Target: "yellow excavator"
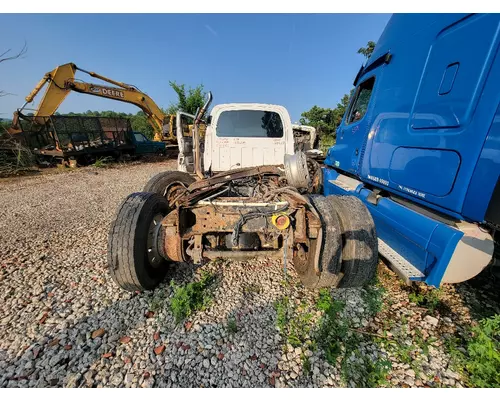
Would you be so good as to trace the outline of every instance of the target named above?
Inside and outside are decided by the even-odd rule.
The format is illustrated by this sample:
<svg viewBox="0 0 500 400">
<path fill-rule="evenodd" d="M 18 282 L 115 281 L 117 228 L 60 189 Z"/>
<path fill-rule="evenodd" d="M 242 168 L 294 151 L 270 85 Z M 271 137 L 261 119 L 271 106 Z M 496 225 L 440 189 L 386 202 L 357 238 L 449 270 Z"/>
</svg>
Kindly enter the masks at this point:
<svg viewBox="0 0 500 400">
<path fill-rule="evenodd" d="M 136 105 L 144 112 L 154 130 L 154 140 L 166 142 L 172 145 L 177 145 L 175 115 L 166 115 L 149 96 L 141 91 L 135 86 L 113 80 L 93 72 L 87 71 L 78 67 L 73 62 L 56 67 L 53 71 L 46 73 L 30 94 L 25 98 L 26 102 L 19 110 L 14 113 L 13 121 L 9 133 L 14 134 L 22 132 L 19 122 L 19 115 L 27 105 L 31 103 L 44 86 L 48 84 L 44 96 L 34 114 L 34 121 L 43 124 L 45 120 L 41 117 L 52 116 L 60 105 L 71 91 L 112 99 Z M 75 80 L 76 71 L 81 71 L 93 77 L 114 85 L 114 87 L 106 86 Z M 38 122 L 36 117 L 40 117 Z"/>
</svg>

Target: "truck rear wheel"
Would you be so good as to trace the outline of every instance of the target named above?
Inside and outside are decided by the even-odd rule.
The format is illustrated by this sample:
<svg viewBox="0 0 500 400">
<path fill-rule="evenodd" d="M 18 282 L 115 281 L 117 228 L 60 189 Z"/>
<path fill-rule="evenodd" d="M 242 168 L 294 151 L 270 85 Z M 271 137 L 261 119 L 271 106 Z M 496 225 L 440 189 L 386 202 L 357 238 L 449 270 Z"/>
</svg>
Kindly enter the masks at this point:
<svg viewBox="0 0 500 400">
<path fill-rule="evenodd" d="M 318 289 L 326 287 L 337 287 L 342 278 L 341 267 L 342 242 L 341 239 L 341 226 L 338 215 L 327 197 L 317 195 L 308 196 L 312 204 L 317 211 L 320 217 L 322 226 L 322 242 L 321 249 L 318 248 L 319 244 L 319 239 L 312 239 L 309 241 L 310 245 L 308 248 L 303 244 L 299 244 L 294 250 L 293 263 L 296 271 L 305 287 L 312 289 Z M 319 271 L 314 268 L 317 263 Z"/>
<path fill-rule="evenodd" d="M 111 225 L 108 238 L 108 268 L 113 279 L 119 286 L 128 291 L 145 290 L 154 289 L 165 277 L 167 270 L 167 262 L 161 255 L 157 247 L 158 237 L 161 233 L 160 222 L 169 213 L 169 207 L 166 199 L 154 193 L 139 192 L 129 195 L 121 205 L 115 219 Z"/>
<path fill-rule="evenodd" d="M 175 197 L 175 193 L 182 187 L 187 187 L 197 180 L 194 177 L 185 172 L 177 171 L 166 171 L 156 175 L 148 181 L 143 190 L 145 192 L 149 192 L 158 194 L 170 201 Z"/>
<path fill-rule="evenodd" d="M 360 199 L 354 196 L 327 196 L 328 200 L 338 214 L 342 230 L 342 258 L 341 269 L 344 275 L 339 285 L 341 288 L 362 286 L 372 280 L 376 273 L 378 261 L 378 245 L 374 222 L 369 211 Z"/>
</svg>

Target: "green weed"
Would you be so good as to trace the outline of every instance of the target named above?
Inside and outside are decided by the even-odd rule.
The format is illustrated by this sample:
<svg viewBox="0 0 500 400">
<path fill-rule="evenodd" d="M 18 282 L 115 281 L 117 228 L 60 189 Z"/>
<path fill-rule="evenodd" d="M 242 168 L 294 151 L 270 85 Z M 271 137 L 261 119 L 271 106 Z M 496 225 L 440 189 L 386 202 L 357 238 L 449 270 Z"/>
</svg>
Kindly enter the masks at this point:
<svg viewBox="0 0 500 400">
<path fill-rule="evenodd" d="M 97 168 L 104 168 L 108 167 L 111 161 L 113 160 L 112 157 L 104 157 L 98 159 L 94 162 L 93 166 Z"/>
<path fill-rule="evenodd" d="M 338 358 L 341 357 L 340 367 L 342 379 L 345 383 L 352 382 L 359 387 L 375 387 L 384 386 L 387 382 L 387 375 L 392 367 L 391 362 L 381 359 L 373 360 L 360 352 L 359 344 L 363 339 L 360 335 L 352 331 L 347 320 L 342 314 L 345 304 L 333 299 L 327 289 L 320 291 L 317 308 L 324 312 L 316 337 L 319 347 L 324 351 L 327 362 L 332 365 L 336 365 Z M 383 289 L 376 286 L 368 287 L 365 299 L 369 312 L 373 315 L 381 310 Z"/>
<path fill-rule="evenodd" d="M 288 321 L 288 306 L 289 300 L 286 296 L 275 302 L 274 306 L 277 314 L 276 324 L 278 328 L 281 332 L 284 332 L 286 328 Z"/>
<path fill-rule="evenodd" d="M 424 291 L 420 291 L 418 288 L 417 290 L 410 292 L 408 296 L 409 300 L 417 306 L 426 308 L 432 313 L 441 306 L 441 302 L 440 297 L 441 292 L 440 289 L 431 289 Z"/>
<path fill-rule="evenodd" d="M 236 333 L 238 331 L 238 327 L 236 321 L 237 320 L 233 317 L 231 317 L 228 319 L 227 326 L 227 331 L 232 334 Z"/>
<path fill-rule="evenodd" d="M 301 310 L 293 314 L 292 318 L 290 318 L 288 328 L 288 334 L 287 339 L 290 344 L 294 347 L 301 347 L 306 341 L 309 337 L 309 333 L 311 329 L 311 322 L 313 317 L 312 313 L 304 312 Z"/>
<path fill-rule="evenodd" d="M 158 292 L 154 293 L 150 301 L 149 306 L 149 310 L 155 313 L 161 310 L 164 304 L 165 300 L 165 292 L 163 291 L 156 291 Z"/>
<path fill-rule="evenodd" d="M 306 375 L 310 376 L 312 371 L 311 367 L 311 363 L 309 358 L 304 355 L 301 355 L 302 365 L 303 370 L 305 375 Z"/>
<path fill-rule="evenodd" d="M 365 357 L 366 361 L 366 386 L 369 387 L 383 387 L 388 383 L 387 376 L 392 367 L 392 363 L 387 360 L 379 360 L 373 361 Z"/>
<path fill-rule="evenodd" d="M 328 290 L 323 288 L 320 292 L 316 307 L 324 313 L 320 322 L 320 326 L 316 336 L 316 339 L 320 348 L 325 352 L 325 356 L 328 363 L 335 365 L 337 358 L 340 354 L 342 349 L 342 342 L 346 339 L 348 331 L 348 323 L 342 318 L 340 314 L 346 304 L 333 300 Z"/>
<path fill-rule="evenodd" d="M 363 299 L 366 304 L 370 316 L 374 316 L 382 310 L 383 304 L 383 297 L 386 291 L 380 284 L 377 279 L 373 279 L 375 280 L 368 285 L 366 285 L 362 294 Z"/>
<path fill-rule="evenodd" d="M 311 323 L 313 316 L 310 312 L 305 312 L 306 305 L 304 304 L 297 308 L 290 304 L 288 297 L 286 296 L 276 302 L 274 306 L 277 314 L 276 324 L 278 328 L 286 338 L 287 342 L 294 347 L 302 347 L 309 338 L 309 334 L 312 328 Z"/>
<path fill-rule="evenodd" d="M 496 315 L 492 317 L 483 319 L 479 323 L 479 325 L 472 328 L 472 336 L 467 346 L 468 356 L 466 367 L 470 375 L 470 384 L 474 387 L 500 387 L 500 315 Z"/>
<path fill-rule="evenodd" d="M 253 294 L 259 294 L 262 292 L 262 288 L 260 285 L 252 283 L 244 287 L 243 290 L 244 294 L 250 295 Z"/>
<path fill-rule="evenodd" d="M 210 288 L 215 281 L 215 276 L 216 275 L 204 272 L 199 282 L 192 282 L 182 286 L 178 286 L 172 281 L 170 285 L 173 289 L 174 293 L 170 303 L 170 307 L 175 319 L 176 323 L 180 322 L 197 310 L 204 310 L 212 302 L 213 295 Z"/>
</svg>

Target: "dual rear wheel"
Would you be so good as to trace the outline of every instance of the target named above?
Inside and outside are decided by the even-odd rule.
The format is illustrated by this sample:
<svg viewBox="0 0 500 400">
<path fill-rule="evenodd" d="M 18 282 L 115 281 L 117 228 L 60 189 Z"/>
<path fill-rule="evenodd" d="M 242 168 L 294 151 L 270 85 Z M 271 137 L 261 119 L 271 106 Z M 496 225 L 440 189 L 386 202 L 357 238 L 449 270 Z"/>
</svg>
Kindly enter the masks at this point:
<svg viewBox="0 0 500 400">
<path fill-rule="evenodd" d="M 322 228 L 320 237 L 310 240 L 310 249 L 305 249 L 301 246 L 295 249 L 293 260 L 295 269 L 304 285 L 312 290 L 327 287 L 337 287 L 342 288 L 363 286 L 372 280 L 375 276 L 378 262 L 378 246 L 374 223 L 370 213 L 364 204 L 357 198 L 353 196 L 316 196 L 310 196 L 311 204 L 320 216 Z"/>
</svg>

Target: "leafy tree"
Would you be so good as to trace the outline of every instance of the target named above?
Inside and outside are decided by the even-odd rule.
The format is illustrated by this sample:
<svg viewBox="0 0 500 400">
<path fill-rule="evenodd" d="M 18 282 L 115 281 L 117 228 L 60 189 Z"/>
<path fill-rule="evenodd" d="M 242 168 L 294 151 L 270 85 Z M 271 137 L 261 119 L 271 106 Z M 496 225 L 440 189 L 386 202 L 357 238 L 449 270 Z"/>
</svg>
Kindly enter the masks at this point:
<svg viewBox="0 0 500 400">
<path fill-rule="evenodd" d="M 372 41 L 368 41 L 366 47 L 362 47 L 359 49 L 358 49 L 357 53 L 360 54 L 364 55 L 367 59 L 371 56 L 374 50 L 376 43 Z"/>
<path fill-rule="evenodd" d="M 327 135 L 332 135 L 335 131 L 336 128 L 335 123 L 335 115 L 332 109 L 319 107 L 320 106 L 315 105 L 308 111 L 301 113 L 300 123 L 306 125 L 314 126 L 320 136 Z"/>
<path fill-rule="evenodd" d="M 336 130 L 340 124 L 347 107 L 350 99 L 349 95 L 345 94 L 335 108 L 322 108 L 316 105 L 312 107 L 309 111 L 304 112 L 301 114 L 300 123 L 305 125 L 309 125 L 315 127 L 321 139 L 328 141 L 334 141 L 336 134 Z"/>
<path fill-rule="evenodd" d="M 151 139 L 154 137 L 154 132 L 153 128 L 149 122 L 146 115 L 143 111 L 140 111 L 129 119 L 131 119 L 131 125 L 133 130 L 139 132 L 143 133 L 145 136 Z"/>
<path fill-rule="evenodd" d="M 167 110 L 167 114 L 173 114 L 179 110 L 191 114 L 195 114 L 197 109 L 202 107 L 205 101 L 206 94 L 204 91 L 204 86 L 201 84 L 193 88 L 189 87 L 186 92 L 185 84 L 177 84 L 176 82 L 170 81 L 169 83 L 172 88 L 176 93 L 178 97 L 178 102 L 171 105 Z"/>
</svg>

